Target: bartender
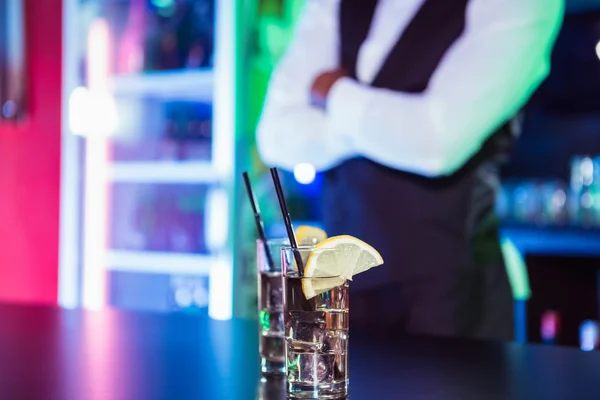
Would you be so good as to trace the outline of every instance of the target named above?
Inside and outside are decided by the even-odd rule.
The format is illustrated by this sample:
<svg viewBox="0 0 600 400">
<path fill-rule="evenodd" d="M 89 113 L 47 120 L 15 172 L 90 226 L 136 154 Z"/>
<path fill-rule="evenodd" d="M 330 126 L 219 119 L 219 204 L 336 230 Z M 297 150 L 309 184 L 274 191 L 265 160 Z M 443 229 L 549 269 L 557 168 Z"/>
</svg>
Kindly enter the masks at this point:
<svg viewBox="0 0 600 400">
<path fill-rule="evenodd" d="M 352 283 L 352 327 L 449 336 L 504 339 L 513 338 L 513 302 L 500 247 L 494 204 L 499 181 L 498 170 L 517 134 L 517 114 L 549 72 L 551 49 L 563 18 L 563 0 L 307 0 L 290 46 L 273 74 L 257 135 L 258 148 L 264 163 L 289 170 L 301 163 L 309 163 L 324 173 L 323 214 L 325 228 L 330 235 L 347 234 L 360 238 L 380 251 L 386 264 L 368 272 Z"/>
</svg>

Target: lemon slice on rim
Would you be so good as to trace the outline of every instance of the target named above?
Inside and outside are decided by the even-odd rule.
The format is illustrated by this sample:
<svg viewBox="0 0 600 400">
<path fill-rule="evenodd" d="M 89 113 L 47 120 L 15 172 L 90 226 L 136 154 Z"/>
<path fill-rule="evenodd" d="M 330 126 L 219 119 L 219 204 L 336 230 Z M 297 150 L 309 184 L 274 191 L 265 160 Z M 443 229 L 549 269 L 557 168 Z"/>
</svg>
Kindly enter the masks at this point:
<svg viewBox="0 0 600 400">
<path fill-rule="evenodd" d="M 325 231 L 319 228 L 306 225 L 302 225 L 297 228 L 295 233 L 298 244 L 302 246 L 311 246 L 315 245 L 324 240 L 327 239 L 327 235 Z"/>
<path fill-rule="evenodd" d="M 353 276 L 383 264 L 383 258 L 374 248 L 361 240 L 348 235 L 330 237 L 317 244 L 305 264 L 302 285 L 304 295 L 308 299 L 345 283 L 346 279 L 351 281 Z"/>
</svg>

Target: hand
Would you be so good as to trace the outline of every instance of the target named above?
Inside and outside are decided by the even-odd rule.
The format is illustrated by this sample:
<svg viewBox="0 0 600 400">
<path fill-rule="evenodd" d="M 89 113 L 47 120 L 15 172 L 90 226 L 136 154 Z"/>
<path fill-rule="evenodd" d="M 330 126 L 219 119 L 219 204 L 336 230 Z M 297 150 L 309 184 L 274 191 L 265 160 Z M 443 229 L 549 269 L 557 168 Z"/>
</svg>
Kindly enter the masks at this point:
<svg viewBox="0 0 600 400">
<path fill-rule="evenodd" d="M 338 68 L 324 72 L 317 76 L 312 85 L 311 90 L 311 105 L 324 109 L 326 108 L 327 100 L 330 91 L 334 84 L 341 78 L 349 76 L 346 70 L 342 68 Z"/>
</svg>

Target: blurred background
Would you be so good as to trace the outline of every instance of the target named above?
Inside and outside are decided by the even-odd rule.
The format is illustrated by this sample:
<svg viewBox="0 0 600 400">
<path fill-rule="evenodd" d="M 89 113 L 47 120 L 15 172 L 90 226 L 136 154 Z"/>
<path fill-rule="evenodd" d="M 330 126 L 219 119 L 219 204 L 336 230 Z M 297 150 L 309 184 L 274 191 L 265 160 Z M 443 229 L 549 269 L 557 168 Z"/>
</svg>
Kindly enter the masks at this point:
<svg viewBox="0 0 600 400">
<path fill-rule="evenodd" d="M 108 307 L 144 311 L 207 314 L 214 318 L 254 317 L 256 310 L 255 228 L 240 180 L 242 170 L 250 171 L 270 237 L 284 234 L 268 171 L 256 155 L 254 135 L 270 73 L 287 44 L 304 0 L 0 0 L 0 301 L 44 303 L 92 309 Z M 522 135 L 503 174 L 503 184 L 497 205 L 507 257 L 511 265 L 520 340 L 580 346 L 579 328 L 584 321 L 600 319 L 599 273 L 600 267 L 600 0 L 567 0 L 567 15 L 554 50 L 551 75 L 533 96 L 525 111 Z M 292 172 L 281 172 L 295 224 L 319 224 L 320 175 L 309 165 L 300 165 Z"/>
</svg>

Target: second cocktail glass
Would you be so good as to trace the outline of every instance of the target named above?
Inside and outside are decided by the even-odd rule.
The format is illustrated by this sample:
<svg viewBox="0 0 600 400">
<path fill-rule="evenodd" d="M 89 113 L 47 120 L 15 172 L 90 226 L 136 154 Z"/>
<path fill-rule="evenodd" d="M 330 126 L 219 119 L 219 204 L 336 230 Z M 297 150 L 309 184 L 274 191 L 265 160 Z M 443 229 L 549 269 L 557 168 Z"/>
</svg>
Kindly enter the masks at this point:
<svg viewBox="0 0 600 400">
<path fill-rule="evenodd" d="M 285 369 L 283 333 L 283 296 L 282 285 L 281 250 L 282 246 L 289 245 L 288 239 L 271 239 L 267 241 L 267 246 L 272 258 L 272 266 L 268 260 L 263 242 L 259 239 L 257 243 L 258 302 L 259 332 L 259 349 L 261 361 L 261 371 L 263 375 L 284 375 Z"/>
</svg>

